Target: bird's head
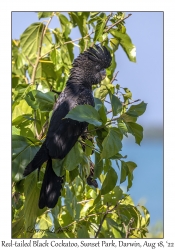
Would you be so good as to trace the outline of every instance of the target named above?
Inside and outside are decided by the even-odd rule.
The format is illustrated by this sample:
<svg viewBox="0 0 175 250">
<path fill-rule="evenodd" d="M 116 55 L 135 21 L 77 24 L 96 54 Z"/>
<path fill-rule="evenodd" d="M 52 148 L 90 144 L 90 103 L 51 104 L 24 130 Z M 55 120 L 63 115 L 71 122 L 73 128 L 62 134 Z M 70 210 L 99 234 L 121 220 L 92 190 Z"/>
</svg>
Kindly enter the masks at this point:
<svg viewBox="0 0 175 250">
<path fill-rule="evenodd" d="M 109 67 L 112 59 L 110 53 L 105 46 L 101 46 L 95 45 L 93 48 L 91 47 L 86 51 L 82 53 L 74 60 L 73 67 L 71 71 L 72 75 L 72 77 L 75 73 L 80 75 L 82 80 L 87 84 L 91 85 L 100 83 L 106 76 L 106 72 L 105 69 Z"/>
</svg>

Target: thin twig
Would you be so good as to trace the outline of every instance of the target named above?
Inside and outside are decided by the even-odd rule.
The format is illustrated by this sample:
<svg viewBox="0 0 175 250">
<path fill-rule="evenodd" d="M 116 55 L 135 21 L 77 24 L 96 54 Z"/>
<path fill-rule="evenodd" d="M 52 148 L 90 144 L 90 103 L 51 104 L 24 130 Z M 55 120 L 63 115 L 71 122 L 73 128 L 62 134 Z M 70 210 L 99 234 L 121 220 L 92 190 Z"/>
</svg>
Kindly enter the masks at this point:
<svg viewBox="0 0 175 250">
<path fill-rule="evenodd" d="M 84 39 L 91 36 L 95 31 L 90 32 L 92 33 L 86 35 L 86 36 L 73 40 L 65 42 L 61 45 L 59 45 L 53 48 L 43 55 L 42 56 L 41 55 L 39 59 L 43 58 L 44 57 L 53 50 L 65 45 L 70 43 L 74 44 L 73 43 L 82 39 Z"/>
<path fill-rule="evenodd" d="M 95 237 L 96 239 L 101 230 L 102 225 L 104 221 L 105 220 L 108 213 L 107 211 L 106 211 L 101 221 L 98 229 L 95 235 Z"/>
<path fill-rule="evenodd" d="M 115 79 L 116 81 L 116 76 L 118 75 L 119 71 L 117 71 L 111 81 L 111 85 Z"/>
<path fill-rule="evenodd" d="M 34 65 L 30 60 L 27 55 L 25 56 L 31 66 L 34 68 Z"/>
<path fill-rule="evenodd" d="M 112 103 L 106 100 L 103 101 L 109 104 L 110 104 Z"/>
<path fill-rule="evenodd" d="M 118 24 L 132 15 L 133 14 L 128 14 L 128 16 L 127 16 L 124 18 L 123 18 L 116 22 L 112 25 L 106 30 L 103 32 L 107 32 L 112 28 Z"/>
<path fill-rule="evenodd" d="M 109 20 L 112 15 L 112 11 L 108 16 L 106 21 L 105 26 L 106 27 Z"/>
<path fill-rule="evenodd" d="M 78 142 L 83 143 L 81 144 L 85 144 L 84 145 L 89 147 L 95 151 L 99 152 L 97 153 L 102 153 L 94 147 L 91 146 L 82 141 L 78 140 Z"/>
<path fill-rule="evenodd" d="M 106 212 L 105 212 L 103 217 L 100 223 L 98 230 L 95 235 L 95 238 L 97 238 L 97 237 L 100 232 L 102 225 L 108 214 L 114 211 L 117 207 L 119 203 L 119 201 L 112 209 L 108 209 L 109 207 L 107 204 L 107 208 Z"/>
<path fill-rule="evenodd" d="M 131 228 L 132 223 L 133 225 L 134 220 L 135 219 L 131 218 L 128 224 L 129 225 L 125 225 L 124 221 L 123 223 L 122 223 L 126 234 L 125 237 L 125 238 L 129 238 L 129 234 L 130 235 L 132 230 L 135 230 L 135 228 Z"/>
<path fill-rule="evenodd" d="M 112 112 L 112 108 L 111 110 L 107 111 L 107 115 L 108 114 Z"/>
<path fill-rule="evenodd" d="M 34 84 L 36 73 L 40 58 L 41 58 L 41 53 L 42 45 L 44 37 L 45 34 L 49 24 L 50 24 L 51 21 L 53 17 L 54 13 L 54 11 L 51 17 L 50 17 L 45 27 L 44 25 L 43 27 L 40 40 L 38 51 L 37 56 L 35 63 L 35 65 L 33 67 L 32 77 L 31 80 L 31 84 Z"/>
<path fill-rule="evenodd" d="M 141 99 L 138 99 L 132 102 L 127 103 L 129 104 L 123 104 L 125 103 L 121 104 L 124 106 L 132 104 L 136 102 L 141 101 Z"/>
<path fill-rule="evenodd" d="M 47 129 L 49 124 L 49 119 L 47 119 L 43 126 L 39 135 L 38 134 L 38 139 L 41 140 Z"/>
</svg>

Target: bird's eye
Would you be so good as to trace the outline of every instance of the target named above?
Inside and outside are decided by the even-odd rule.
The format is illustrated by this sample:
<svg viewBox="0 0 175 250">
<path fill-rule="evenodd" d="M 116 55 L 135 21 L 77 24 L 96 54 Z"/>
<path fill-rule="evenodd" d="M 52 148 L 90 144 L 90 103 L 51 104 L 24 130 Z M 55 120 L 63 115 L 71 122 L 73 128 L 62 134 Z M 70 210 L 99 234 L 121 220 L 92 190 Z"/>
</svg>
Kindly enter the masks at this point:
<svg viewBox="0 0 175 250">
<path fill-rule="evenodd" d="M 97 70 L 100 70 L 100 66 L 98 64 L 96 67 Z"/>
</svg>

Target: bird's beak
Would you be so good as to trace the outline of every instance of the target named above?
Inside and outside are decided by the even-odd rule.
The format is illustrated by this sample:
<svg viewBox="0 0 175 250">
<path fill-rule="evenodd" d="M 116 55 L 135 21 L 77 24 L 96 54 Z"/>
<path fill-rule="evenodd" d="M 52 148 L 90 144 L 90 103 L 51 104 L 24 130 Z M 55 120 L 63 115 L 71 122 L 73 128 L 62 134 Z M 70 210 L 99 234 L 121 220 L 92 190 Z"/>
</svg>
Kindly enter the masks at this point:
<svg viewBox="0 0 175 250">
<path fill-rule="evenodd" d="M 106 70 L 101 70 L 100 72 L 102 79 L 103 80 L 106 76 Z"/>
</svg>

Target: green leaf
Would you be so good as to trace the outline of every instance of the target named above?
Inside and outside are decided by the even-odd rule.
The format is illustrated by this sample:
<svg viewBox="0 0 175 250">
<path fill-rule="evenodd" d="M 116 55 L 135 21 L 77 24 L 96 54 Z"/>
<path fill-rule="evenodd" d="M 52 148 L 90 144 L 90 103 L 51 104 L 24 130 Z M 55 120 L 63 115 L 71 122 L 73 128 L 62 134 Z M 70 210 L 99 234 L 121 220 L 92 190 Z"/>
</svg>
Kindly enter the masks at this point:
<svg viewBox="0 0 175 250">
<path fill-rule="evenodd" d="M 106 174 L 111 166 L 112 166 L 111 160 L 109 159 L 105 159 L 104 166 L 104 174 Z"/>
<path fill-rule="evenodd" d="M 12 126 L 12 135 L 20 135 L 20 129 L 19 129 L 14 126 Z"/>
<path fill-rule="evenodd" d="M 115 38 L 117 38 L 120 44 L 128 57 L 130 61 L 135 62 L 136 62 L 136 48 L 132 43 L 131 39 L 130 38 L 127 34 L 128 33 L 123 33 L 119 31 L 116 29 L 111 29 L 110 32 Z"/>
<path fill-rule="evenodd" d="M 48 83 L 48 84 L 52 85 L 55 80 L 56 80 L 57 76 L 55 70 L 55 66 L 49 58 L 43 58 L 39 63 L 37 68 L 36 75 L 35 79 L 37 80 L 38 79 L 42 82 L 47 81 Z"/>
<path fill-rule="evenodd" d="M 137 118 L 129 115 L 125 113 L 123 113 L 120 117 L 125 123 L 132 122 L 136 122 L 137 120 Z"/>
<path fill-rule="evenodd" d="M 127 162 L 121 161 L 121 169 L 120 184 L 123 183 L 126 179 L 127 176 L 128 178 L 127 192 L 128 190 L 129 192 L 129 188 L 132 186 L 133 176 L 133 170 L 138 166 L 133 162 L 129 161 Z"/>
<path fill-rule="evenodd" d="M 104 139 L 102 144 L 103 148 L 101 155 L 101 158 L 105 158 L 106 159 L 111 157 L 112 156 L 116 154 L 121 150 L 122 146 L 121 140 L 119 136 L 119 132 L 117 128 L 109 128 L 109 131 L 105 139 Z"/>
<path fill-rule="evenodd" d="M 73 211 L 72 204 L 73 194 L 69 186 L 67 185 L 69 184 L 65 184 L 66 191 L 65 202 L 66 208 L 73 219 Z"/>
<path fill-rule="evenodd" d="M 113 227 L 112 230 L 112 232 L 114 236 L 114 238 L 123 238 L 121 234 L 121 232 L 120 232 L 116 229 Z"/>
<path fill-rule="evenodd" d="M 107 203 L 115 206 L 116 205 L 118 201 L 122 199 L 123 193 L 122 189 L 118 186 L 115 186 L 113 190 L 106 194 L 105 194 L 103 198 L 104 198 L 103 200 L 106 205 Z"/>
<path fill-rule="evenodd" d="M 64 159 L 60 160 L 61 159 L 52 159 L 52 167 L 57 176 L 63 176 L 65 171 L 64 168 Z"/>
<path fill-rule="evenodd" d="M 106 15 L 103 13 L 101 13 L 99 17 L 101 19 L 98 19 L 95 30 L 94 41 L 95 42 L 98 40 L 103 33 L 106 23 Z"/>
<path fill-rule="evenodd" d="M 98 204 L 100 201 L 101 203 L 101 192 L 100 192 L 95 199 L 93 204 L 94 206 Z"/>
<path fill-rule="evenodd" d="M 53 12 L 43 11 L 45 12 L 38 12 L 38 16 L 39 20 L 42 18 L 44 18 L 51 17 Z"/>
<path fill-rule="evenodd" d="M 114 95 L 111 93 L 110 94 L 111 103 L 112 107 L 113 115 L 115 116 L 119 113 L 121 112 L 122 108 L 122 104 L 118 97 Z"/>
<path fill-rule="evenodd" d="M 32 172 L 29 176 L 26 177 L 24 185 L 24 192 L 25 198 L 24 209 L 25 227 L 26 232 L 29 228 L 35 228 L 35 225 L 36 219 L 39 213 L 41 213 L 42 210 L 39 209 L 38 204 L 39 197 L 40 191 L 37 184 L 37 174 L 36 172 Z M 45 210 L 44 208 L 43 211 Z M 32 233 L 27 233 L 30 234 Z"/>
<path fill-rule="evenodd" d="M 74 196 L 72 201 L 73 207 L 73 211 L 75 220 L 78 220 L 80 217 L 80 213 L 82 206 L 81 204 L 77 203 L 77 199 L 76 196 Z"/>
<path fill-rule="evenodd" d="M 20 68 L 24 67 L 25 63 L 26 65 L 27 63 L 24 53 L 20 53 L 20 51 L 16 57 L 15 62 L 15 64 L 17 69 L 22 69 Z"/>
<path fill-rule="evenodd" d="M 18 104 L 18 102 L 14 103 L 17 105 L 14 105 L 14 108 L 12 114 L 12 121 L 13 125 L 17 125 L 14 123 L 17 118 L 17 117 L 22 116 L 24 117 L 25 116 L 23 115 L 32 114 L 32 110 L 30 106 L 29 106 L 25 100 L 21 100 Z"/>
<path fill-rule="evenodd" d="M 89 208 L 93 206 L 94 200 L 91 200 L 86 203 L 85 204 L 82 209 L 80 213 L 80 217 L 84 217 L 87 213 L 89 209 Z"/>
<path fill-rule="evenodd" d="M 30 59 L 34 58 L 37 56 L 37 52 L 38 50 L 41 37 L 42 31 L 45 26 L 43 23 L 37 22 L 32 24 L 23 32 L 23 33 L 20 38 L 20 43 L 22 50 L 23 53 Z"/>
<path fill-rule="evenodd" d="M 130 161 L 126 162 L 126 163 L 128 167 L 129 172 L 128 173 L 128 183 L 127 190 L 128 192 L 131 186 L 132 188 L 132 182 L 134 177 L 133 176 L 133 170 L 138 166 L 133 162 Z"/>
<path fill-rule="evenodd" d="M 111 166 L 106 176 L 101 188 L 101 194 L 103 195 L 108 193 L 115 187 L 118 177 L 116 172 Z"/>
<path fill-rule="evenodd" d="M 48 231 L 53 228 L 53 224 L 51 216 L 51 215 L 48 211 L 48 213 L 43 214 L 39 220 L 38 224 L 37 222 L 37 227 L 39 227 L 39 230 Z"/>
<path fill-rule="evenodd" d="M 118 228 L 119 226 L 112 218 L 108 217 L 107 216 L 106 220 L 109 225 L 115 228 Z"/>
<path fill-rule="evenodd" d="M 90 12 L 90 17 L 93 18 L 99 14 L 101 12 Z"/>
<path fill-rule="evenodd" d="M 54 65 L 61 64 L 62 63 L 60 50 L 54 48 L 50 53 L 50 57 Z"/>
<path fill-rule="evenodd" d="M 111 38 L 110 41 L 110 45 L 112 48 L 114 53 L 118 48 L 119 46 L 119 40 L 115 38 Z"/>
<path fill-rule="evenodd" d="M 87 20 L 89 16 L 90 12 L 70 12 L 68 13 L 75 28 L 75 26 L 78 26 L 80 32 L 82 37 L 85 37 L 83 36 L 87 35 L 88 31 L 86 23 L 87 23 Z"/>
<path fill-rule="evenodd" d="M 65 158 L 64 163 L 63 163 L 65 167 L 66 170 L 71 171 L 77 167 L 80 162 L 81 164 L 83 151 L 80 143 L 78 142 L 76 142 L 76 143 L 72 149 L 70 151 Z"/>
<path fill-rule="evenodd" d="M 86 143 L 85 148 L 85 152 L 86 156 L 90 156 L 92 153 L 93 148 L 94 146 L 91 140 L 85 140 L 85 145 Z"/>
<path fill-rule="evenodd" d="M 125 123 L 120 120 L 118 120 L 118 127 L 122 134 L 124 134 L 126 137 L 127 135 L 128 130 Z"/>
<path fill-rule="evenodd" d="M 47 111 L 48 112 L 53 109 L 54 101 L 55 101 L 54 98 L 54 93 L 51 92 L 45 93 L 42 92 L 37 90 L 36 93 L 35 97 L 38 103 L 40 111 L 46 112 L 44 111 Z"/>
<path fill-rule="evenodd" d="M 67 114 L 65 118 L 70 118 L 74 120 L 76 120 L 82 122 L 87 122 L 96 126 L 101 126 L 102 124 L 101 120 L 100 122 L 100 117 L 97 111 L 92 106 L 88 105 L 78 105 Z"/>
<path fill-rule="evenodd" d="M 40 148 L 39 146 L 41 143 L 41 142 L 33 138 L 26 138 L 22 136 L 16 135 L 12 135 L 12 177 L 13 181 L 17 182 L 23 178 L 23 174 L 24 170 L 27 165 L 33 158 L 37 152 Z"/>
<path fill-rule="evenodd" d="M 106 86 L 105 85 L 101 85 L 100 87 L 95 89 L 94 94 L 95 97 L 99 99 L 101 99 L 105 98 L 108 93 L 108 90 Z"/>
<path fill-rule="evenodd" d="M 59 13 L 57 13 L 57 15 L 59 18 L 61 25 L 62 29 L 62 33 L 66 35 L 65 36 L 67 39 L 70 33 L 72 28 L 72 26 L 71 22 L 67 19 L 67 17 Z"/>
<path fill-rule="evenodd" d="M 128 167 L 126 163 L 127 162 L 121 161 L 121 173 L 120 180 L 120 184 L 124 182 L 125 181 L 127 176 L 128 176 Z"/>
<path fill-rule="evenodd" d="M 144 213 L 145 221 L 144 226 L 148 226 L 150 223 L 150 216 L 149 212 L 146 208 L 145 206 L 141 206 L 142 209 Z M 143 225 L 142 224 L 142 226 L 143 226 Z"/>
<path fill-rule="evenodd" d="M 95 165 L 93 178 L 95 179 L 99 177 L 103 170 L 103 160 L 101 160 L 100 155 L 98 152 L 95 152 Z"/>
<path fill-rule="evenodd" d="M 127 114 L 131 116 L 140 116 L 145 112 L 147 105 L 147 104 L 142 101 L 140 104 L 136 105 L 132 105 L 128 110 L 126 113 Z"/>
<path fill-rule="evenodd" d="M 24 217 L 23 215 L 21 216 L 16 220 L 15 219 L 12 223 L 12 238 L 15 239 L 13 238 L 18 238 L 18 236 L 22 235 L 25 229 L 24 222 Z"/>
<path fill-rule="evenodd" d="M 106 108 L 103 103 L 99 98 L 94 98 L 95 104 L 95 108 L 98 112 L 100 116 L 100 118 L 103 122 L 103 124 L 106 124 L 107 120 L 107 116 L 106 115 L 107 111 Z"/>
<path fill-rule="evenodd" d="M 74 179 L 78 176 L 79 172 L 77 168 L 73 169 L 75 170 L 69 171 L 69 176 L 70 182 L 74 181 Z"/>
<path fill-rule="evenodd" d="M 90 238 L 89 236 L 87 227 L 83 225 L 81 225 L 78 229 L 77 233 L 77 237 L 78 239 L 82 239 L 83 237 L 83 239 Z"/>
<path fill-rule="evenodd" d="M 143 138 L 143 127 L 140 125 L 136 123 L 131 122 L 127 122 L 126 125 L 128 129 L 128 133 L 131 133 L 135 138 L 135 142 L 139 145 Z"/>
</svg>

